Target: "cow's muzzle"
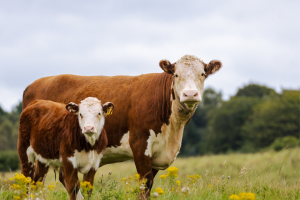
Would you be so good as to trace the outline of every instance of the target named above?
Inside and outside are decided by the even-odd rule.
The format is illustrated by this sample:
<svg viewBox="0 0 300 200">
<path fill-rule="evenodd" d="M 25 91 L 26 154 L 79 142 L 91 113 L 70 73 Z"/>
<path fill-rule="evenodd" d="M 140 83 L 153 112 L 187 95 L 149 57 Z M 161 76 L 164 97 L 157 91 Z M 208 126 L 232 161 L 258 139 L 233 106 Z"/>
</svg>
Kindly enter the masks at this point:
<svg viewBox="0 0 300 200">
<path fill-rule="evenodd" d="M 199 92 L 196 90 L 187 90 L 183 91 L 180 97 L 180 101 L 181 103 L 185 103 L 192 104 L 197 103 L 201 101 L 201 97 Z"/>
</svg>

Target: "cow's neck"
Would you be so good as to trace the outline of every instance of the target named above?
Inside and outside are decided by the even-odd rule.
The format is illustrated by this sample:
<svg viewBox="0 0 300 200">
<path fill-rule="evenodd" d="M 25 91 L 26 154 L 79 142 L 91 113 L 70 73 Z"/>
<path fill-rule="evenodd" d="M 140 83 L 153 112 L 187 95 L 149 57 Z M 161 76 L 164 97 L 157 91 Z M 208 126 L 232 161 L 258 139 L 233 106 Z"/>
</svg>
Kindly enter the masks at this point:
<svg viewBox="0 0 300 200">
<path fill-rule="evenodd" d="M 189 121 L 193 115 L 196 109 L 198 104 L 194 106 L 193 110 L 188 110 L 186 106 L 179 101 L 179 97 L 175 95 L 175 99 L 171 98 L 172 99 L 171 110 L 171 114 L 169 120 L 169 124 L 163 124 L 162 128 L 161 129 L 163 137 L 166 139 L 166 146 L 169 150 L 171 154 L 175 158 L 180 149 L 183 135 L 183 131 L 185 126 Z"/>
</svg>

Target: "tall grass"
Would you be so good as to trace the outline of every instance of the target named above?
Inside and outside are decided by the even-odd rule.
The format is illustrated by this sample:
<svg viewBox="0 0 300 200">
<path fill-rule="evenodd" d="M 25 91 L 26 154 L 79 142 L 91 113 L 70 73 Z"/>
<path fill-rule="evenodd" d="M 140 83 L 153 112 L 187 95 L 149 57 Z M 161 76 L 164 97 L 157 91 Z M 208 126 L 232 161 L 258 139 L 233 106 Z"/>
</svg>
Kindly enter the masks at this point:
<svg viewBox="0 0 300 200">
<path fill-rule="evenodd" d="M 177 158 L 172 165 L 179 169 L 178 176 L 175 180 L 180 180 L 180 186 L 169 184 L 168 180 L 164 180 L 159 176 L 167 173 L 164 171 L 160 171 L 155 178 L 153 189 L 162 188 L 164 193 L 157 198 L 159 199 L 228 199 L 233 194 L 238 194 L 242 192 L 249 192 L 254 193 L 257 199 L 300 199 L 300 148 L 286 149 L 279 152 L 270 151 L 266 152 L 251 154 L 239 154 L 239 153 L 224 155 L 210 155 L 198 157 L 182 158 Z M 137 173 L 133 161 L 120 163 L 112 164 L 101 167 L 97 172 L 95 178 L 95 187 L 91 199 L 121 199 L 135 199 L 138 192 L 139 185 L 132 184 L 130 192 L 123 182 L 119 179 L 126 178 Z M 53 191 L 49 192 L 48 199 L 68 199 L 67 193 L 60 182 Z M 13 177 L 14 173 L 4 173 L 0 179 L 1 191 L 0 199 L 8 199 L 11 190 L 4 186 L 4 180 Z M 44 185 L 48 185 L 54 181 L 54 173 L 50 169 Z M 200 174 L 201 178 L 194 183 L 190 182 L 186 175 Z M 189 193 L 183 192 L 183 187 L 189 187 Z M 82 174 L 79 179 L 82 180 Z"/>
</svg>

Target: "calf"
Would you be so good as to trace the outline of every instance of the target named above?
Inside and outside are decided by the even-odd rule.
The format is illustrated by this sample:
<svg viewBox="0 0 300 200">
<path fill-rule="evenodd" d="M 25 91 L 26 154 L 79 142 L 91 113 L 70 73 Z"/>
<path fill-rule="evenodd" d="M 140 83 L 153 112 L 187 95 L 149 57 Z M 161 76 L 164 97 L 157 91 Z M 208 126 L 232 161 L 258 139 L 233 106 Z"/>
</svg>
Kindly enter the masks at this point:
<svg viewBox="0 0 300 200">
<path fill-rule="evenodd" d="M 103 105 L 97 98 L 87 97 L 78 105 L 72 102 L 67 105 L 51 101 L 43 100 L 35 100 L 24 109 L 20 116 L 20 120 L 18 144 L 18 152 L 22 169 L 21 173 L 32 178 L 35 182 L 40 180 L 44 181 L 47 173 L 50 166 L 60 171 L 59 179 L 66 188 L 70 196 L 70 199 L 83 199 L 79 189 L 80 185 L 78 180 L 77 171 L 84 174 L 83 180 L 89 182 L 93 185 L 94 176 L 98 168 L 105 149 L 108 143 L 106 133 L 103 127 L 106 115 L 111 113 L 114 107 L 112 103 L 108 102 Z"/>
</svg>

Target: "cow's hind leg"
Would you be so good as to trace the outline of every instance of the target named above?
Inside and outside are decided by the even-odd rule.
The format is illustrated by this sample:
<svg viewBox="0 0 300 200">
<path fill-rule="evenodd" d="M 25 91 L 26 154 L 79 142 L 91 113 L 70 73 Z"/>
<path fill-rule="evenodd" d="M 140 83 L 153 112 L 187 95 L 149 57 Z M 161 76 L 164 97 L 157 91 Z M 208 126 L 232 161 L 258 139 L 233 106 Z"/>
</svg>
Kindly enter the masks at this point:
<svg viewBox="0 0 300 200">
<path fill-rule="evenodd" d="M 39 162 L 41 161 L 36 160 L 35 168 L 34 173 L 33 179 L 35 182 L 40 181 L 42 181 L 44 183 L 47 173 L 49 169 L 49 166 L 46 166 L 46 164 Z"/>
<path fill-rule="evenodd" d="M 64 186 L 66 189 L 65 182 L 65 178 L 63 172 L 63 168 L 60 168 L 59 171 L 59 180 Z"/>
<path fill-rule="evenodd" d="M 35 155 L 32 148 L 31 148 L 29 139 L 26 137 L 20 132 L 19 131 L 19 136 L 17 148 L 18 153 L 21 166 L 21 174 L 22 174 L 27 177 L 33 178 L 34 169 Z"/>
</svg>

